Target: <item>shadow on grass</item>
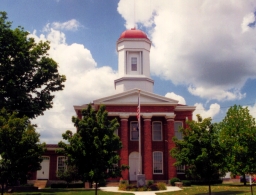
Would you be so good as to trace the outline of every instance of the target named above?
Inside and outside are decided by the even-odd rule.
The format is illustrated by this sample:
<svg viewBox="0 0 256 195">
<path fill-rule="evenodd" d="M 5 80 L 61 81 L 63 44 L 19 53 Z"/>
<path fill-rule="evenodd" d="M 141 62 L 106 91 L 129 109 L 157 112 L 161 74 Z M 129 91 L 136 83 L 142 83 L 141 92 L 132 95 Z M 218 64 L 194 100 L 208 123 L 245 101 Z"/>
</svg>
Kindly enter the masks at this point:
<svg viewBox="0 0 256 195">
<path fill-rule="evenodd" d="M 58 193 L 56 194 L 67 192 L 93 192 L 96 190 L 94 189 L 75 188 L 53 188 L 55 189 L 50 188 L 46 188 L 44 189 L 40 189 L 36 191 L 24 192 L 14 192 L 14 194 L 21 194 L 23 195 L 25 192 L 25 194 L 34 195 L 40 195 L 44 194 L 51 195 Z"/>
<path fill-rule="evenodd" d="M 220 191 L 218 192 L 213 192 L 210 194 L 215 195 L 236 195 L 248 193 L 248 191 Z M 208 193 L 197 193 L 194 195 L 208 195 Z"/>
</svg>

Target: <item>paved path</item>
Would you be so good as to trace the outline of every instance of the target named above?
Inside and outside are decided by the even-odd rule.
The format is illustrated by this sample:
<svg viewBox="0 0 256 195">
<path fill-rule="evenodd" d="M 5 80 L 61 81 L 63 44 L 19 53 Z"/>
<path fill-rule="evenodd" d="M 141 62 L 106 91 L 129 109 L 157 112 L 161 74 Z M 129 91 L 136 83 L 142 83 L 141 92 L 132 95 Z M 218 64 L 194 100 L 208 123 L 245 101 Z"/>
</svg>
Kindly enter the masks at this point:
<svg viewBox="0 0 256 195">
<path fill-rule="evenodd" d="M 99 189 L 103 191 L 117 192 L 128 193 L 132 193 L 136 195 L 155 195 L 157 193 L 166 192 L 173 191 L 177 191 L 182 190 L 181 188 L 173 186 L 169 187 L 171 186 L 167 186 L 167 190 L 157 191 L 139 191 L 141 192 L 135 191 L 120 191 L 119 192 L 118 187 L 100 187 Z"/>
</svg>

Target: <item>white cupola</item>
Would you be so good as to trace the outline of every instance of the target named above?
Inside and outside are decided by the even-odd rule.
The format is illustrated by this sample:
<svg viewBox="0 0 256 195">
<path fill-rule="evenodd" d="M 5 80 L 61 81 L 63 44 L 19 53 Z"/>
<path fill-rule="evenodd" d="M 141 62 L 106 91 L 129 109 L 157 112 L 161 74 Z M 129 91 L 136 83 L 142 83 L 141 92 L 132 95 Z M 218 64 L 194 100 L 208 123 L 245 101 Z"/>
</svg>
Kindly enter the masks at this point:
<svg viewBox="0 0 256 195">
<path fill-rule="evenodd" d="M 117 42 L 118 61 L 118 65 L 119 79 L 114 80 L 116 92 L 119 93 L 136 88 L 149 92 L 153 93 L 153 89 L 154 81 L 150 77 L 150 55 L 149 57 L 150 52 L 151 42 L 143 31 L 132 28 L 131 30 L 127 30 L 123 32 Z"/>
</svg>

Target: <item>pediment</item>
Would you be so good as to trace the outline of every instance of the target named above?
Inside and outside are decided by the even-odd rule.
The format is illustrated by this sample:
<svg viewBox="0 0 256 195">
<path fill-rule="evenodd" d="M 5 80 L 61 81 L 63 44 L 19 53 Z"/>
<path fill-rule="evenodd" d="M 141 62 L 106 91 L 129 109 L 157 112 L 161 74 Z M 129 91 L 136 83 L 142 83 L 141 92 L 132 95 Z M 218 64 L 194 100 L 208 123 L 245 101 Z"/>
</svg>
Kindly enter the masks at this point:
<svg viewBox="0 0 256 195">
<path fill-rule="evenodd" d="M 138 103 L 138 97 L 140 93 L 140 104 L 143 105 L 174 105 L 174 106 L 178 104 L 178 101 L 173 99 L 172 99 L 162 96 L 152 93 L 151 93 L 137 89 L 133 89 L 128 91 L 120 93 L 110 96 L 99 99 L 93 101 L 94 105 L 98 105 L 102 104 L 107 105 L 137 105 Z"/>
</svg>

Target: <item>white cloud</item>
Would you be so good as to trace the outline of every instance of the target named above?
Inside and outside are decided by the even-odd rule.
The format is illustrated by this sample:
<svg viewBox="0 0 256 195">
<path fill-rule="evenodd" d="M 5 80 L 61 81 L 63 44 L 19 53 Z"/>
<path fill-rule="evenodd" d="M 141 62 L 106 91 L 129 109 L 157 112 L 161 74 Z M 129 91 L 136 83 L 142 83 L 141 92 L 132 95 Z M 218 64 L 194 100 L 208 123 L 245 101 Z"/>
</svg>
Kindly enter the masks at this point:
<svg viewBox="0 0 256 195">
<path fill-rule="evenodd" d="M 252 118 L 256 118 L 256 103 L 252 106 L 248 106 L 249 111 L 252 116 L 254 117 Z"/>
<path fill-rule="evenodd" d="M 172 92 L 169 92 L 164 96 L 178 101 L 180 101 L 177 103 L 181 104 L 186 105 L 186 102 L 184 98 L 183 97 Z"/>
<path fill-rule="evenodd" d="M 196 96 L 198 96 L 202 98 L 211 99 L 213 96 L 214 98 L 215 99 L 220 101 L 225 100 L 230 100 L 241 99 L 245 97 L 246 95 L 246 93 L 242 94 L 239 90 L 235 89 L 231 90 L 233 91 L 228 91 L 222 90 L 216 87 L 207 88 L 203 87 L 199 87 L 195 88 L 191 86 L 189 86 L 188 91 L 192 94 Z"/>
<path fill-rule="evenodd" d="M 136 15 L 135 20 L 137 24 L 142 25 L 147 28 L 150 37 L 152 41 L 151 54 L 151 73 L 172 81 L 175 85 L 186 85 L 193 94 L 207 99 L 226 100 L 240 99 L 246 96 L 240 92 L 240 91 L 248 78 L 256 78 L 256 57 L 255 53 L 256 37 L 256 28 L 249 27 L 248 24 L 254 21 L 253 14 L 256 9 L 256 1 L 252 0 L 245 1 L 243 0 L 216 0 L 172 1 L 160 0 L 156 1 L 140 0 L 136 5 Z M 133 12 L 131 0 L 120 0 L 118 6 L 118 10 L 121 15 L 126 21 L 126 27 L 132 27 Z"/>
<path fill-rule="evenodd" d="M 245 32 L 250 30 L 249 24 L 255 22 L 255 16 L 253 12 L 251 13 L 247 14 L 249 15 L 244 16 L 242 24 L 241 23 L 242 32 Z"/>
<path fill-rule="evenodd" d="M 55 29 L 51 28 L 43 34 L 37 35 L 35 31 L 29 36 L 35 38 L 36 41 L 43 40 L 50 40 L 51 49 L 49 51 L 49 56 L 53 58 L 59 65 L 59 73 L 66 75 L 67 81 L 66 80 L 64 90 L 55 93 L 53 108 L 45 112 L 43 116 L 41 116 L 34 120 L 32 122 L 38 125 L 38 130 L 41 135 L 41 141 L 47 142 L 49 144 L 54 143 L 58 143 L 62 138 L 61 134 L 68 130 L 76 131 L 70 118 L 75 115 L 73 105 L 80 105 L 92 102 L 94 99 L 101 98 L 103 93 L 106 96 L 114 94 L 114 81 L 117 77 L 117 73 L 108 66 L 98 68 L 96 63 L 92 56 L 90 51 L 81 44 L 75 43 L 68 45 L 66 42 L 66 38 L 64 33 Z"/>
<path fill-rule="evenodd" d="M 63 30 L 74 31 L 78 30 L 78 28 L 82 26 L 77 20 L 73 19 L 70 20 L 62 23 L 58 22 L 49 23 L 44 27 L 43 31 L 50 31 L 48 30 L 52 28 L 58 30 Z"/>
<path fill-rule="evenodd" d="M 197 120 L 197 119 L 196 115 L 199 114 L 201 115 L 203 119 L 206 118 L 211 117 L 213 120 L 213 117 L 217 115 L 220 111 L 220 105 L 216 103 L 210 105 L 209 109 L 207 111 L 204 107 L 203 104 L 199 103 L 197 103 L 193 106 L 196 106 L 196 110 L 193 113 L 193 120 Z"/>
</svg>

